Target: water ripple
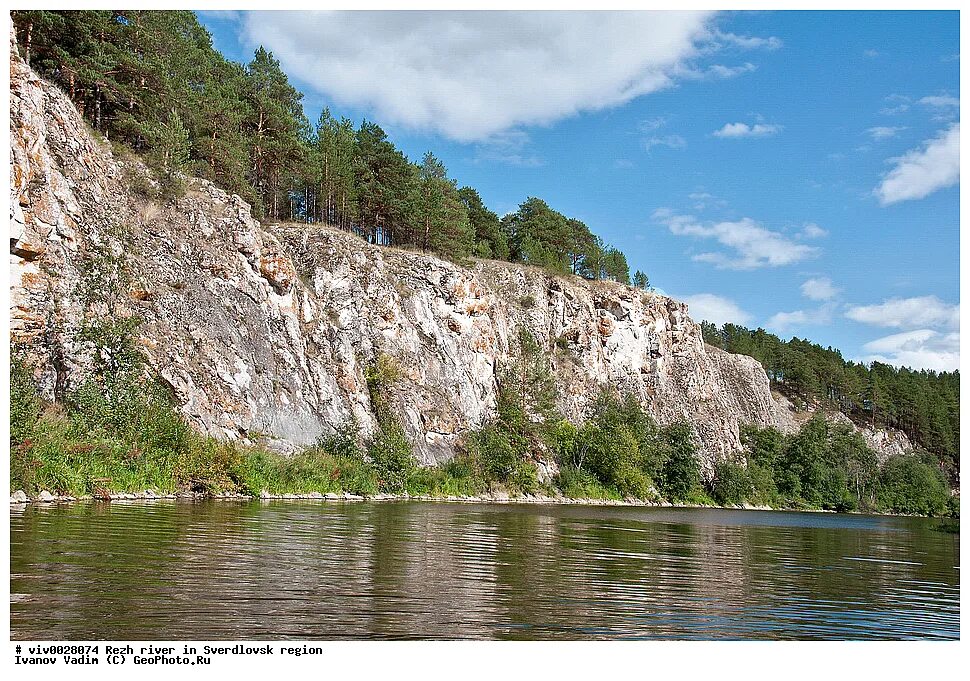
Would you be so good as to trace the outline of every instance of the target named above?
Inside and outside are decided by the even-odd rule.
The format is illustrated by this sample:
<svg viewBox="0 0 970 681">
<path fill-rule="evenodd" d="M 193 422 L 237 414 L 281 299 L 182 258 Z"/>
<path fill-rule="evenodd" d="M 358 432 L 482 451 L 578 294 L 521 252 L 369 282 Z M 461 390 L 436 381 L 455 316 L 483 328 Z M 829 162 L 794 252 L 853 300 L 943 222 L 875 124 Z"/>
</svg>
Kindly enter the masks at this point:
<svg viewBox="0 0 970 681">
<path fill-rule="evenodd" d="M 297 502 L 93 504 L 47 508 L 32 506 L 11 513 L 11 638 L 40 640 L 309 639 L 892 639 L 959 637 L 959 536 L 932 531 L 933 521 L 912 518 L 686 509 L 458 505 L 418 503 L 335 504 Z"/>
</svg>

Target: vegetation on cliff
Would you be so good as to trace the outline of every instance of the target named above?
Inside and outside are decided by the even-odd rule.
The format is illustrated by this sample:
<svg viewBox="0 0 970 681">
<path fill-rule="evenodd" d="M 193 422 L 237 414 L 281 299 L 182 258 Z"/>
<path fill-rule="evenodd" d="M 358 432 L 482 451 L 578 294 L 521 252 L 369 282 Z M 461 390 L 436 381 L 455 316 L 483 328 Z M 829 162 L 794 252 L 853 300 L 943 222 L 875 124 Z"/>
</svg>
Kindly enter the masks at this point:
<svg viewBox="0 0 970 681">
<path fill-rule="evenodd" d="M 889 459 L 881 468 L 861 437 L 846 426 L 834 426 L 817 416 L 795 435 L 785 436 L 773 429 L 747 429 L 742 459 L 718 463 L 712 479 L 703 483 L 689 424 L 657 425 L 634 398 L 604 389 L 584 424 L 571 424 L 556 411 L 557 390 L 545 356 L 531 335 L 521 332 L 517 356 L 503 374 L 496 416 L 467 437 L 465 450 L 435 469 L 416 466 L 408 439 L 387 395 L 400 373 L 393 360 L 380 354 L 368 368 L 366 377 L 379 428 L 368 438 L 362 438 L 353 423 L 343 425 L 311 447 L 287 458 L 258 446 L 219 441 L 195 432 L 178 412 L 167 389 L 149 372 L 132 336 L 137 321 L 127 320 L 89 328 L 85 336 L 93 345 L 95 362 L 90 375 L 59 404 L 44 404 L 37 395 L 30 369 L 15 353 L 11 368 L 11 489 L 104 497 L 114 492 L 149 490 L 161 494 L 175 491 L 260 493 L 405 493 L 436 496 L 473 496 L 488 491 L 558 494 L 574 498 L 631 499 L 729 505 L 751 503 L 778 507 L 878 511 L 932 515 L 958 515 L 958 507 L 933 459 L 921 452 Z M 555 461 L 559 475 L 543 485 L 537 474 L 540 464 Z"/>
<path fill-rule="evenodd" d="M 23 57 L 34 70 L 61 86 L 93 128 L 114 142 L 143 156 L 156 173 L 156 185 L 133 179 L 147 194 L 179 194 L 182 173 L 206 178 L 249 201 L 258 217 L 335 225 L 363 236 L 372 243 L 422 249 L 460 260 L 469 255 L 539 265 L 559 273 L 631 283 L 625 255 L 593 234 L 583 222 L 561 214 L 539 198 L 529 197 L 516 212 L 501 218 L 486 207 L 475 188 L 458 186 L 430 151 L 417 164 L 404 157 L 377 123 L 337 119 L 325 108 L 315 126 L 303 114 L 302 95 L 290 83 L 273 54 L 260 47 L 246 66 L 227 61 L 212 45 L 211 37 L 191 11 L 107 10 L 65 11 L 25 10 L 11 13 Z M 637 284 L 646 289 L 648 280 L 641 272 Z"/>
<path fill-rule="evenodd" d="M 789 395 L 798 405 L 820 404 L 841 410 L 857 423 L 879 428 L 890 427 L 902 430 L 946 475 L 952 485 L 959 483 L 959 371 L 937 373 L 933 371 L 898 368 L 878 362 L 868 365 L 845 360 L 839 351 L 797 338 L 786 341 L 762 329 L 752 330 L 728 323 L 719 329 L 707 321 L 701 324 L 705 342 L 730 352 L 752 356 L 764 366 L 773 387 Z"/>
</svg>

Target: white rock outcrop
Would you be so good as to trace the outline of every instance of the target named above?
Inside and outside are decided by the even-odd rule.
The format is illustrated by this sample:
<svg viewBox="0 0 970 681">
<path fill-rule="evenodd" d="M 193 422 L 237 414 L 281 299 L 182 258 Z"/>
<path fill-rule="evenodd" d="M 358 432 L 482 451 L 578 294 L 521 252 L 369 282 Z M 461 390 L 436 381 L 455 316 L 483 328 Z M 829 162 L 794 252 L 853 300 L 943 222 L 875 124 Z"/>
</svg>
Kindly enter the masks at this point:
<svg viewBox="0 0 970 681">
<path fill-rule="evenodd" d="M 579 420 L 604 385 L 634 394 L 662 424 L 685 418 L 694 425 L 708 471 L 716 458 L 738 450 L 742 424 L 774 425 L 776 416 L 766 374 L 756 360 L 707 347 L 685 304 L 618 284 L 552 276 L 538 269 L 485 260 L 465 268 L 429 255 L 370 246 L 356 236 L 314 225 L 259 225 L 245 202 L 203 180 L 191 179 L 185 197 L 159 204 L 140 197 L 131 187 L 144 170 L 137 162 L 115 157 L 106 141 L 92 137 L 72 103 L 55 87 L 35 76 L 14 53 L 11 58 L 11 341 L 31 358 L 38 382 L 47 398 L 61 396 L 85 374 L 94 348 L 77 333 L 90 320 L 138 317 L 137 338 L 150 363 L 170 386 L 186 417 L 200 430 L 225 439 L 261 439 L 285 451 L 309 444 L 353 416 L 366 433 L 375 426 L 363 370 L 381 352 L 396 358 L 404 372 L 391 397 L 422 462 L 429 463 L 451 457 L 463 434 L 489 416 L 496 402 L 496 379 L 513 352 L 518 327 L 527 326 L 548 351 L 562 392 L 560 406 L 568 417 Z"/>
</svg>

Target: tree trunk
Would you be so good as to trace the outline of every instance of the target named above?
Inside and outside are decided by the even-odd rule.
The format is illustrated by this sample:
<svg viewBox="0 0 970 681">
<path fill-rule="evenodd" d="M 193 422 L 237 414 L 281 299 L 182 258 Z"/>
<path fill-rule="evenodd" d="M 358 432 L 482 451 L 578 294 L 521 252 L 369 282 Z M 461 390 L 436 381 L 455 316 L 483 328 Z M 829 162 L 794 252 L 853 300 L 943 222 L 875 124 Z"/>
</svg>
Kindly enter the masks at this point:
<svg viewBox="0 0 970 681">
<path fill-rule="evenodd" d="M 30 66 L 31 56 L 32 30 L 32 21 L 29 21 L 26 28 L 25 51 L 25 62 L 28 67 Z"/>
</svg>

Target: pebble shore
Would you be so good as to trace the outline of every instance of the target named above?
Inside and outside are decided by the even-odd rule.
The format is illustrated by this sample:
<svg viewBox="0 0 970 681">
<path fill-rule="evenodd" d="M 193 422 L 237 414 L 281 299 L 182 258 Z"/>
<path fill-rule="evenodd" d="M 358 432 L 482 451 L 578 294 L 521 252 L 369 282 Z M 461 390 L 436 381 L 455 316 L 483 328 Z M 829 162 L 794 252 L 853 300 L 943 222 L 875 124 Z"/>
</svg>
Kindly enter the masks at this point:
<svg viewBox="0 0 970 681">
<path fill-rule="evenodd" d="M 10 505 L 70 503 L 88 501 L 105 501 L 201 500 L 205 499 L 246 501 L 260 500 L 379 501 L 419 501 L 465 503 L 556 504 L 577 505 L 657 507 L 686 507 L 711 508 L 707 506 L 630 499 L 622 500 L 583 498 L 572 498 L 561 496 L 537 495 L 514 496 L 501 492 L 466 497 L 396 494 L 357 495 L 345 492 L 339 493 L 271 494 L 265 491 L 256 496 L 231 492 L 211 494 L 207 493 L 185 492 L 159 494 L 149 490 L 138 492 L 118 493 L 97 497 L 86 495 L 79 496 L 55 495 L 44 489 L 33 499 L 20 489 L 10 495 Z M 739 508 L 754 510 L 773 510 L 766 506 L 745 505 Z"/>
</svg>

